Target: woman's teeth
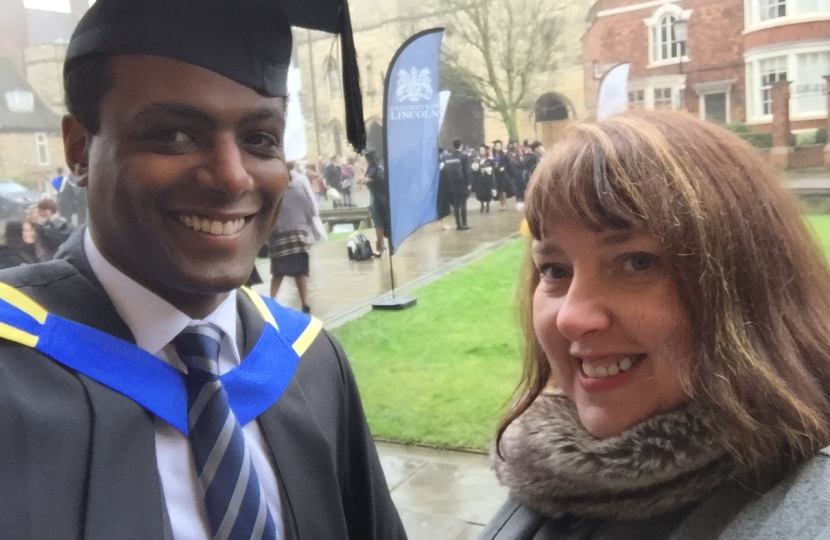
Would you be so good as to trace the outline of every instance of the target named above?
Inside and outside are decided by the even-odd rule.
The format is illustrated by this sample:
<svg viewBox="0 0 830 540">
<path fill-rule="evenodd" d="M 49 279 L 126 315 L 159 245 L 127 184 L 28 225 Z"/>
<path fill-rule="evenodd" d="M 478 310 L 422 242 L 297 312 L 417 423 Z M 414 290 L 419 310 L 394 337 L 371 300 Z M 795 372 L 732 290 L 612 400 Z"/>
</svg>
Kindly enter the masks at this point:
<svg viewBox="0 0 830 540">
<path fill-rule="evenodd" d="M 617 375 L 622 372 L 629 370 L 634 364 L 636 359 L 632 359 L 631 357 L 626 357 L 617 363 L 606 366 L 593 366 L 584 362 L 581 363 L 583 374 L 590 378 L 603 378 Z"/>
<path fill-rule="evenodd" d="M 216 220 L 212 220 L 189 215 L 179 215 L 179 220 L 186 226 L 197 232 L 202 232 L 217 236 L 229 236 L 238 232 L 245 225 L 245 219 L 243 218 L 227 222 L 223 222 Z"/>
</svg>

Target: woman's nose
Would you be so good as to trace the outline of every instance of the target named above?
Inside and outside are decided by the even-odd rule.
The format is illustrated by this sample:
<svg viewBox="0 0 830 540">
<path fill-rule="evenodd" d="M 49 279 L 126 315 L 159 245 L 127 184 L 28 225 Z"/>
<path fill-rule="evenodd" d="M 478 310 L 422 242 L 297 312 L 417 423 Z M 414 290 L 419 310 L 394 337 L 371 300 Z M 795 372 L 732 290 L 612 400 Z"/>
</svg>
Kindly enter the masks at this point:
<svg viewBox="0 0 830 540">
<path fill-rule="evenodd" d="M 556 317 L 556 324 L 561 334 L 570 341 L 577 341 L 592 333 L 601 333 L 609 328 L 611 319 L 608 307 L 608 299 L 599 284 L 591 280 L 574 278 L 568 290 L 559 307 Z"/>
</svg>

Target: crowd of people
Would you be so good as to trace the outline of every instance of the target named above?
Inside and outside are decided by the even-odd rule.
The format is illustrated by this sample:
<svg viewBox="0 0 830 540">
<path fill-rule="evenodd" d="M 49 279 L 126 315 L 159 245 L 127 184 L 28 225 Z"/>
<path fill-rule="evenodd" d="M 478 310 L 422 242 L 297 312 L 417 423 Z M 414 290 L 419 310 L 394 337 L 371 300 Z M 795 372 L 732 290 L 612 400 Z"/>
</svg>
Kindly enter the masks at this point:
<svg viewBox="0 0 830 540">
<path fill-rule="evenodd" d="M 67 240 L 75 228 L 64 219 L 58 211 L 58 204 L 52 199 L 44 198 L 35 206 L 29 210 L 24 220 L 10 220 L 6 222 L 5 227 L 4 244 L 0 245 L 0 269 L 47 261 L 53 258 L 62 244 Z"/>
<path fill-rule="evenodd" d="M 517 210 L 522 211 L 524 207 L 525 190 L 532 175 L 545 151 L 541 142 L 525 140 L 524 142 L 510 141 L 505 151 L 502 140 L 493 141 L 492 146 L 481 144 L 477 149 L 466 147 L 461 139 L 454 139 L 452 150 L 439 150 L 439 156 L 441 171 L 439 176 L 438 207 L 439 227 L 445 230 L 451 228 L 443 222 L 451 213 L 455 216 L 456 230 L 463 231 L 469 229 L 466 216 L 468 195 L 473 194 L 480 205 L 480 213 L 489 214 L 491 202 L 498 201 L 501 211 L 508 211 L 507 200 L 515 197 Z"/>
</svg>

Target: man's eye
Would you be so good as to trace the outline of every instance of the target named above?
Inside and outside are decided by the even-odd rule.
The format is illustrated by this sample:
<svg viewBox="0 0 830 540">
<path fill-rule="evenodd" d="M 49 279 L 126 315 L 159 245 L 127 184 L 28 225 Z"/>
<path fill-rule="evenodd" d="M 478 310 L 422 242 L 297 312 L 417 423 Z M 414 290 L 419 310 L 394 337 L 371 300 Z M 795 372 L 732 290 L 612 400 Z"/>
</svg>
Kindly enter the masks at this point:
<svg viewBox="0 0 830 540">
<path fill-rule="evenodd" d="M 656 261 L 657 257 L 654 255 L 646 253 L 637 253 L 631 255 L 625 259 L 625 267 L 636 272 L 642 272 L 651 268 Z"/>
<path fill-rule="evenodd" d="M 264 148 L 279 147 L 280 146 L 280 142 L 278 138 L 270 134 L 264 133 L 254 133 L 247 135 L 244 139 L 244 144 Z"/>
<path fill-rule="evenodd" d="M 539 271 L 542 278 L 548 280 L 558 280 L 563 279 L 569 277 L 570 274 L 568 270 L 561 266 L 556 264 L 547 264 L 540 267 Z"/>
<path fill-rule="evenodd" d="M 163 130 L 156 132 L 151 135 L 151 139 L 157 142 L 168 144 L 174 144 L 189 143 L 193 141 L 191 137 L 183 131 L 172 129 L 167 130 Z"/>
</svg>

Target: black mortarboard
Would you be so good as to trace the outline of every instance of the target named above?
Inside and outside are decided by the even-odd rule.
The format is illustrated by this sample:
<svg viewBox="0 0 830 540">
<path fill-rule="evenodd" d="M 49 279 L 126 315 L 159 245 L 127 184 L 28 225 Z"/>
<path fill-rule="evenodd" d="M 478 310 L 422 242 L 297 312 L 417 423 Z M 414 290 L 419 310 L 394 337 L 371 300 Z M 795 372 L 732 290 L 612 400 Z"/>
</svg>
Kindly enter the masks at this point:
<svg viewBox="0 0 830 540">
<path fill-rule="evenodd" d="M 81 19 L 71 37 L 66 56 L 67 65 L 74 60 L 93 54 L 147 54 L 169 57 L 209 69 L 268 96 L 287 96 L 286 79 L 292 51 L 291 25 L 341 34 L 343 79 L 348 140 L 358 151 L 364 149 L 366 138 L 358 69 L 347 0 L 98 0 Z"/>
</svg>

